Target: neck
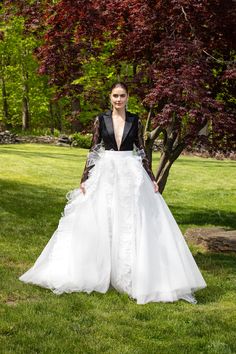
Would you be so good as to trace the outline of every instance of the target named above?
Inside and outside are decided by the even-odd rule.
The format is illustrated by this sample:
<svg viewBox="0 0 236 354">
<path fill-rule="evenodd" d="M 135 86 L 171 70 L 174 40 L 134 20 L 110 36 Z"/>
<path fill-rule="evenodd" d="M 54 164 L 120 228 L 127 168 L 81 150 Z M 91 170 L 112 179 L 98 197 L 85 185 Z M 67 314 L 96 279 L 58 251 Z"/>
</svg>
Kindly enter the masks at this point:
<svg viewBox="0 0 236 354">
<path fill-rule="evenodd" d="M 118 109 L 114 107 L 112 108 L 112 112 L 114 115 L 121 116 L 125 116 L 126 112 L 126 111 L 125 107 Z"/>
</svg>

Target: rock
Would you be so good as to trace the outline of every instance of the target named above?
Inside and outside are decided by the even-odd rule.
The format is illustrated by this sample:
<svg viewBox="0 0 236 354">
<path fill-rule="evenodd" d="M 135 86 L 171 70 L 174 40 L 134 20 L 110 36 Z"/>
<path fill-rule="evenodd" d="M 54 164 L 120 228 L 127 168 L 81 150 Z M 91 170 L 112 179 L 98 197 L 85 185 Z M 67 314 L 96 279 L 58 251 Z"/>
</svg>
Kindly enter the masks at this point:
<svg viewBox="0 0 236 354">
<path fill-rule="evenodd" d="M 19 140 L 16 134 L 9 132 L 11 131 L 5 130 L 7 131 L 0 132 L 0 144 L 11 144 L 18 143 L 19 141 Z"/>
<path fill-rule="evenodd" d="M 212 228 L 196 228 L 188 229 L 184 235 L 187 241 L 194 244 L 198 245 L 202 245 L 206 250 L 214 252 L 222 252 L 226 253 L 231 252 L 236 252 L 236 230 L 227 230 L 223 228 L 217 227 Z"/>
<path fill-rule="evenodd" d="M 62 144 L 62 146 L 66 144 L 71 145 L 71 140 L 68 136 L 64 135 L 63 135 L 58 138 L 58 142 L 57 146 L 58 145 Z"/>
<path fill-rule="evenodd" d="M 19 141 L 22 143 L 32 143 L 49 144 L 56 144 L 58 140 L 58 138 L 53 136 L 32 136 L 28 135 L 30 136 L 21 136 L 19 137 Z"/>
</svg>

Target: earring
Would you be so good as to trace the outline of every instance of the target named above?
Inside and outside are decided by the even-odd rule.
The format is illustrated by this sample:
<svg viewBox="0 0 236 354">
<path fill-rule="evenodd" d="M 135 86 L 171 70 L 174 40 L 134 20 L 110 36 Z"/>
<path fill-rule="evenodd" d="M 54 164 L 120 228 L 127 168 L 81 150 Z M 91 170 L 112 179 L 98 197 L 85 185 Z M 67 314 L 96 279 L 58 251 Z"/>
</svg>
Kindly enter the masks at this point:
<svg viewBox="0 0 236 354">
<path fill-rule="evenodd" d="M 128 100 L 125 107 L 126 109 L 127 111 L 128 109 Z"/>
</svg>

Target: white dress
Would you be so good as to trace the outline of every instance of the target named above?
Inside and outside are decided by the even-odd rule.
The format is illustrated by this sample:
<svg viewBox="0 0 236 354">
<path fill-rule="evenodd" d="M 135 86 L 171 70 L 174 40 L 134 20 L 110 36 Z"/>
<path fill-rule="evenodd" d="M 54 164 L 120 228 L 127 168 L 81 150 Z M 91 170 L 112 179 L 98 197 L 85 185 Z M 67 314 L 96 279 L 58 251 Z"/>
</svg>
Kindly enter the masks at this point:
<svg viewBox="0 0 236 354">
<path fill-rule="evenodd" d="M 152 181 L 141 163 L 142 157 L 136 151 L 123 151 L 105 150 L 102 144 L 98 144 L 89 154 L 89 160 L 94 167 L 89 171 L 89 178 L 84 182 L 86 190 L 84 195 L 79 188 L 68 193 L 68 200 L 57 229 L 32 267 L 18 278 L 22 281 L 50 289 L 56 294 L 75 292 L 90 292 L 94 291 L 106 293 L 111 286 L 121 293 L 126 293 L 140 304 L 151 302 L 171 302 L 182 299 L 196 304 L 194 292 L 207 286 L 177 224 L 162 196 L 159 192 L 155 193 Z"/>
</svg>

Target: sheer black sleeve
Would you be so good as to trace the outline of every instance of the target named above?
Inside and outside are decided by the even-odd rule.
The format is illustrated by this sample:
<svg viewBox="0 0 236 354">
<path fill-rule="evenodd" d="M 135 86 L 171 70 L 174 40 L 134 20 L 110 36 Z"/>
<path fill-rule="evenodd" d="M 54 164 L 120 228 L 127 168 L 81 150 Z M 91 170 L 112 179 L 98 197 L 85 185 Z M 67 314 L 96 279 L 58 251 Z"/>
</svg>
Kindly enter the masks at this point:
<svg viewBox="0 0 236 354">
<path fill-rule="evenodd" d="M 138 120 L 138 124 L 137 135 L 134 143 L 135 143 L 136 146 L 140 155 L 142 158 L 142 164 L 144 168 L 148 174 L 152 181 L 156 181 L 156 180 L 151 168 L 150 161 L 147 155 L 146 150 L 144 146 L 143 133 L 143 127 L 141 122 L 139 118 Z"/>
<path fill-rule="evenodd" d="M 91 144 L 89 152 L 91 152 L 95 146 L 101 142 L 100 123 L 98 115 L 95 119 L 93 129 L 93 135 Z M 95 166 L 93 165 L 88 166 L 88 158 L 87 158 L 84 169 L 81 179 L 81 183 L 88 179 L 88 175 L 90 170 Z"/>
</svg>

